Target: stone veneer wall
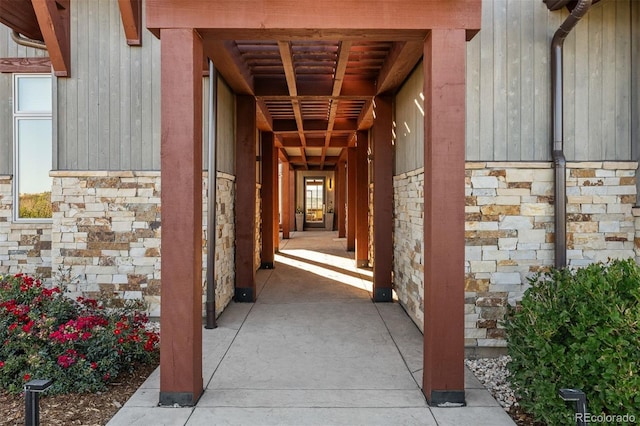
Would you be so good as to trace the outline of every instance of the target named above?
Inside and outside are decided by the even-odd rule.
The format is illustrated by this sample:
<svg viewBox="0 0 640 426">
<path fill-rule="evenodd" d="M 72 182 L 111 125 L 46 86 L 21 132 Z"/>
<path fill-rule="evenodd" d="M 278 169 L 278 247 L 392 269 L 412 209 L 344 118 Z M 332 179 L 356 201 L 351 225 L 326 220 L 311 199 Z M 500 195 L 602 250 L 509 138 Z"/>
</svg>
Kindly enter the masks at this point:
<svg viewBox="0 0 640 426">
<path fill-rule="evenodd" d="M 465 345 L 470 349 L 505 348 L 504 332 L 500 324 L 508 305 L 516 302 L 527 288 L 527 276 L 553 265 L 554 260 L 553 171 L 551 163 L 470 163 L 466 165 Z M 567 164 L 567 256 L 570 266 L 580 266 L 610 258 L 640 258 L 639 219 L 634 218 L 633 207 L 636 203 L 636 162 L 584 162 Z M 394 283 L 399 300 L 419 327 L 423 325 L 423 245 L 422 241 L 423 195 L 423 170 L 419 169 L 394 177 L 395 208 L 394 243 L 395 248 Z"/>
<path fill-rule="evenodd" d="M 51 277 L 51 222 L 28 222 L 12 223 L 13 205 L 13 187 L 12 176 L 0 176 L 0 274 L 13 274 L 21 272 L 45 278 Z"/>
<path fill-rule="evenodd" d="M 401 304 L 422 332 L 423 331 L 424 317 L 424 274 L 423 253 L 424 249 L 423 236 L 423 224 L 424 198 L 423 194 L 424 170 L 420 168 L 394 177 L 394 231 L 393 235 L 394 247 L 394 262 L 393 271 L 395 292 Z"/>
<path fill-rule="evenodd" d="M 52 198 L 53 207 L 52 250 L 52 266 L 70 271 L 70 276 L 78 282 L 76 291 L 90 293 L 108 292 L 124 298 L 143 298 L 150 303 L 151 315 L 159 315 L 160 289 L 160 172 L 79 172 L 52 172 L 53 179 Z M 219 173 L 217 181 L 218 201 L 217 231 L 222 240 L 218 240 L 216 248 L 217 306 L 219 314 L 233 294 L 234 270 L 234 176 Z M 206 175 L 203 179 L 204 217 L 206 221 Z M 207 274 L 203 270 L 203 285 Z"/>
</svg>

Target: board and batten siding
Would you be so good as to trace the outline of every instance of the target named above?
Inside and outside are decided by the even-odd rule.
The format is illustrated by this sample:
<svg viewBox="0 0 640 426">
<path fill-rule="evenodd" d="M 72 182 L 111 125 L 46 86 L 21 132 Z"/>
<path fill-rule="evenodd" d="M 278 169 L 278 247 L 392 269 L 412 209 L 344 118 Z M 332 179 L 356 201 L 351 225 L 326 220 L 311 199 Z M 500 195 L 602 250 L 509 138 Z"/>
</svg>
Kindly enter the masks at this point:
<svg viewBox="0 0 640 426">
<path fill-rule="evenodd" d="M 217 81 L 216 91 L 217 101 L 216 128 L 217 126 L 216 140 L 217 148 L 216 152 L 217 156 L 216 162 L 217 166 L 217 171 L 235 175 L 235 96 L 233 92 L 223 79 L 219 77 Z M 209 130 L 209 77 L 205 77 L 203 81 L 203 170 L 208 170 L 208 158 L 209 152 L 208 148 Z"/>
<path fill-rule="evenodd" d="M 58 108 L 57 151 L 54 167 L 60 170 L 158 170 L 160 163 L 159 141 L 160 137 L 160 42 L 146 29 L 142 31 L 142 46 L 128 46 L 125 39 L 118 3 L 110 0 L 75 1 L 71 8 L 71 78 L 57 78 L 57 104 Z"/>
<path fill-rule="evenodd" d="M 71 10 L 71 78 L 57 78 L 57 129 L 55 165 L 56 170 L 160 170 L 160 112 L 161 108 L 160 89 L 160 41 L 144 28 L 143 14 L 142 46 L 128 46 L 125 39 L 118 3 L 110 0 L 94 0 L 73 3 Z M 218 82 L 218 170 L 234 175 L 234 95 L 220 78 Z M 208 112 L 209 77 L 203 79 L 203 169 L 207 170 Z"/>
<path fill-rule="evenodd" d="M 396 95 L 395 104 L 395 174 L 399 175 L 422 167 L 424 162 L 424 106 L 423 85 L 424 80 L 423 65 L 421 61 Z"/>
<path fill-rule="evenodd" d="M 471 161 L 551 161 L 551 126 L 550 45 L 553 34 L 568 15 L 567 9 L 550 13 L 542 1 L 500 0 L 484 0 L 482 14 L 482 31 L 467 45 L 467 114 L 466 145 L 467 159 Z M 637 15 L 633 23 L 631 18 L 632 0 L 603 0 L 595 5 L 567 37 L 564 47 L 564 137 L 566 158 L 570 161 L 605 160 L 631 160 L 631 125 L 639 119 L 632 115 L 632 81 L 634 77 L 632 72 L 631 41 L 632 26 L 638 26 Z"/>
<path fill-rule="evenodd" d="M 0 175 L 13 173 L 13 74 L 9 73 L 0 73 Z M 25 47 L 14 42 L 11 37 L 11 30 L 0 23 L 0 58 L 35 57 L 44 57 L 49 56 L 47 52 L 43 50 Z"/>
</svg>

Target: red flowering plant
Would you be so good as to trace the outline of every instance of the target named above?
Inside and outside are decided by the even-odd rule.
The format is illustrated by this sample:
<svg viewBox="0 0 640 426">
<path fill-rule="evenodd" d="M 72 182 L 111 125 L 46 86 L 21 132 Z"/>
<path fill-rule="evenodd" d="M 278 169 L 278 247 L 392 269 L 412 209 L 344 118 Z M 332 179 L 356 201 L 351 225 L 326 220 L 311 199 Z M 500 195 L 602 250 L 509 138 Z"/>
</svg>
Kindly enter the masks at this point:
<svg viewBox="0 0 640 426">
<path fill-rule="evenodd" d="M 23 274 L 12 276 L 0 276 L 0 360 L 0 388 L 13 393 L 21 392 L 25 383 L 33 378 L 53 379 L 54 383 L 47 393 L 93 392 L 105 389 L 105 384 L 117 377 L 120 372 L 133 369 L 138 363 L 156 363 L 159 353 L 159 334 L 147 329 L 148 321 L 140 301 L 126 301 L 116 308 L 102 301 L 80 297 L 75 300 L 66 297 L 58 287 L 45 288 L 40 281 Z"/>
</svg>

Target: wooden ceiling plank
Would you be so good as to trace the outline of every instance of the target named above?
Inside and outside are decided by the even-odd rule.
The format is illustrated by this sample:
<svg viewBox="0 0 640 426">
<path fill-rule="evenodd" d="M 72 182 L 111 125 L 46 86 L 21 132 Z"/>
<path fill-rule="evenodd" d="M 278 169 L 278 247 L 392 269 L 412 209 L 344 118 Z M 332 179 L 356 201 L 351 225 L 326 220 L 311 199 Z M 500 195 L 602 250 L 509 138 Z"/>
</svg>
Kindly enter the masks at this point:
<svg viewBox="0 0 640 426">
<path fill-rule="evenodd" d="M 44 41 L 32 4 L 29 0 L 18 1 L 12 0 L 0 0 L 0 22 L 15 31 L 33 40 Z"/>
<path fill-rule="evenodd" d="M 49 53 L 55 76 L 60 77 L 70 77 L 70 8 L 69 10 L 70 0 L 32 0 L 33 7 L 41 31 Z"/>
</svg>

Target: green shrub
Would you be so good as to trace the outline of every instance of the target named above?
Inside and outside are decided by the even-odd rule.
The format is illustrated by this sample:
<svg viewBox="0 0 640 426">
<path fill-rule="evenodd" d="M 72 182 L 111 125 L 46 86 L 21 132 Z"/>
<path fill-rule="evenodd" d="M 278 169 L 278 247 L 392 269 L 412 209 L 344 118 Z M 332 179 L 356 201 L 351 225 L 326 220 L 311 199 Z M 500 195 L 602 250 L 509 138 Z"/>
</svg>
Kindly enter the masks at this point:
<svg viewBox="0 0 640 426">
<path fill-rule="evenodd" d="M 54 383 L 47 393 L 95 392 L 104 389 L 106 384 L 117 377 L 120 372 L 133 368 L 138 363 L 156 362 L 158 354 L 158 334 L 146 329 L 147 317 L 140 312 L 141 305 L 135 302 L 129 303 L 118 309 L 108 308 L 98 301 L 79 297 L 76 301 L 64 296 L 58 287 L 47 289 L 40 282 L 29 276 L 19 274 L 14 276 L 0 276 L 0 379 L 0 388 L 12 393 L 22 392 L 25 383 L 31 379 L 53 379 Z"/>
<path fill-rule="evenodd" d="M 538 419 L 550 425 L 575 425 L 572 407 L 559 399 L 558 392 L 560 388 L 579 388 L 587 395 L 587 409 L 593 415 L 634 415 L 637 422 L 640 417 L 640 269 L 633 260 L 615 260 L 607 264 L 597 263 L 578 270 L 556 269 L 529 279 L 531 285 L 517 308 L 510 308 L 504 323 L 509 345 L 511 382 L 520 394 L 522 407 Z"/>
</svg>

